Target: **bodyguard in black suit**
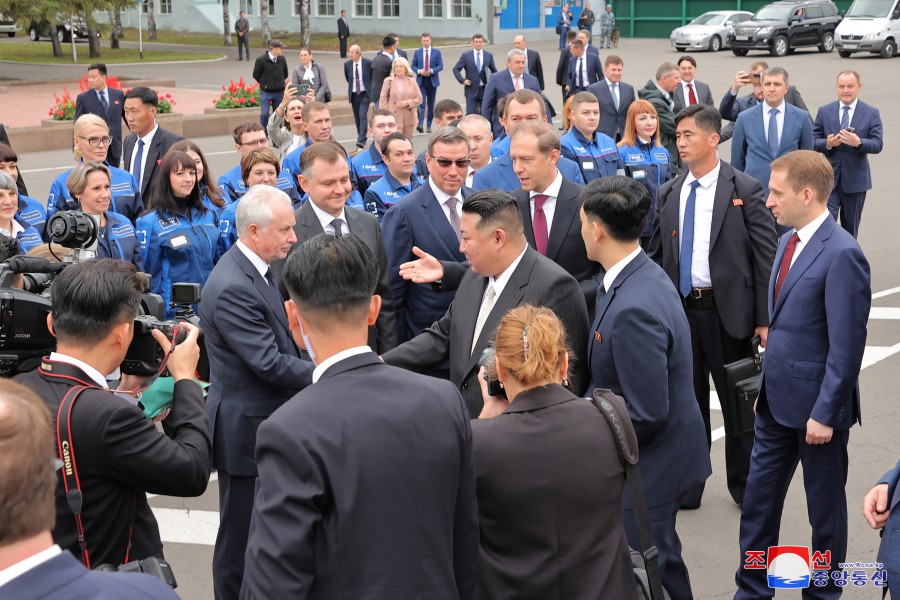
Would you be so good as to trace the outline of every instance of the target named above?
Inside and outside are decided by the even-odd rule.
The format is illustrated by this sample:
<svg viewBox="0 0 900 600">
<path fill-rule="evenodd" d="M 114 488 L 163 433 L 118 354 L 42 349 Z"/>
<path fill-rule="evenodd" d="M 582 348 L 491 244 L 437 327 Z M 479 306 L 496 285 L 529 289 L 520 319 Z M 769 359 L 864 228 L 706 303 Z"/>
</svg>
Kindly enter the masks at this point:
<svg viewBox="0 0 900 600">
<path fill-rule="evenodd" d="M 382 41 L 383 47 L 383 51 L 378 53 L 372 61 L 371 66 L 371 72 L 372 86 L 370 89 L 369 97 L 377 107 L 383 85 L 386 78 L 391 75 L 392 71 L 393 55 L 396 45 L 394 38 L 387 36 Z"/>
<path fill-rule="evenodd" d="M 588 259 L 580 230 L 581 226 L 579 212 L 581 204 L 580 197 L 583 187 L 564 178 L 556 167 L 560 154 L 560 139 L 548 124 L 526 121 L 511 131 L 510 152 L 522 189 L 512 191 L 523 220 L 525 236 L 530 246 L 565 269 L 579 283 L 586 301 L 588 313 L 593 314 L 595 298 L 599 281 L 595 278 L 601 270 L 597 263 Z"/>
<path fill-rule="evenodd" d="M 524 51 L 526 58 L 526 73 L 537 78 L 541 92 L 545 90 L 544 80 L 544 73 L 540 55 L 537 51 L 528 49 L 526 45 L 525 36 L 520 34 L 515 36 L 513 41 L 514 47 Z"/>
<path fill-rule="evenodd" d="M 108 87 L 106 83 L 107 75 L 106 65 L 102 63 L 96 63 L 88 66 L 87 77 L 88 83 L 91 89 L 79 94 L 76 99 L 75 120 L 84 114 L 88 113 L 97 115 L 104 119 L 109 127 L 109 132 L 113 139 L 110 146 L 107 161 L 111 166 L 119 167 L 122 155 L 122 124 L 124 120 L 124 108 L 125 96 L 122 90 Z"/>
<path fill-rule="evenodd" d="M 315 236 L 290 255 L 284 271 L 291 300 L 287 303 L 290 326 L 295 339 L 302 342 L 317 363 L 311 386 L 294 396 L 260 427 L 257 449 L 259 483 L 247 552 L 242 599 L 300 598 L 330 600 L 341 598 L 429 598 L 447 600 L 471 598 L 475 581 L 478 534 L 471 432 L 465 405 L 453 384 L 386 366 L 366 344 L 368 327 L 376 320 L 381 300 L 375 293 L 378 267 L 370 249 L 356 236 Z"/>
<path fill-rule="evenodd" d="M 382 356 L 386 363 L 417 371 L 433 368 L 449 359 L 451 381 L 461 390 L 470 414 L 473 418 L 480 413 L 483 402 L 478 381 L 478 362 L 502 317 L 510 309 L 525 303 L 550 308 L 563 320 L 571 348 L 575 349 L 573 388 L 579 394 L 585 390 L 585 364 L 578 340 L 587 335 L 587 312 L 578 283 L 560 267 L 528 246 L 524 233 L 522 219 L 513 197 L 504 191 L 484 190 L 469 197 L 463 205 L 461 249 L 469 260 L 470 268 L 463 277 L 453 302 L 445 315 L 418 336 Z"/>
<path fill-rule="evenodd" d="M 292 395 L 311 383 L 313 364 L 302 359 L 291 335 L 282 299 L 270 268 L 272 262 L 285 257 L 294 241 L 294 215 L 289 197 L 275 188 L 261 185 L 251 187 L 241 199 L 235 219 L 239 240 L 219 260 L 206 282 L 199 311 L 205 333 L 210 365 L 210 382 L 207 409 L 214 453 L 214 466 L 218 469 L 220 525 L 213 557 L 213 572 L 216 599 L 233 599 L 238 597 L 244 570 L 244 558 L 256 484 L 257 470 L 254 453 L 259 425 Z M 267 212 L 271 215 L 268 224 L 262 227 L 251 219 Z"/>
<path fill-rule="evenodd" d="M 297 251 L 304 242 L 321 233 L 325 233 L 339 237 L 352 234 L 363 240 L 375 259 L 378 269 L 378 281 L 375 292 L 381 299 L 381 308 L 375 325 L 369 329 L 369 347 L 381 355 L 396 346 L 397 333 L 387 256 L 384 240 L 377 218 L 368 212 L 344 206 L 353 190 L 349 175 L 349 169 L 342 147 L 335 142 L 328 141 L 315 144 L 302 153 L 300 161 L 301 174 L 299 178 L 301 187 L 308 191 L 308 199 L 295 213 L 296 222 L 294 229 L 296 240 L 290 252 Z M 283 296 L 287 299 L 287 289 L 281 276 L 285 261 L 277 260 L 272 265 Z M 338 182 L 343 190 L 341 198 L 333 194 L 335 184 L 324 185 L 325 181 Z"/>
<path fill-rule="evenodd" d="M 348 98 L 350 102 L 357 131 L 357 148 L 363 148 L 367 139 L 368 119 L 368 111 L 371 100 L 372 80 L 372 60 L 361 56 L 361 50 L 359 46 L 354 44 L 348 50 L 350 58 L 344 64 L 344 71 L 345 79 L 348 83 Z"/>
<path fill-rule="evenodd" d="M 577 32 L 573 31 L 569 31 L 566 35 L 566 43 L 565 47 L 560 49 L 560 57 L 558 62 L 555 81 L 561 88 L 563 106 L 569 95 L 567 90 L 569 62 L 572 56 L 570 48 L 570 43 L 577 38 Z"/>
<path fill-rule="evenodd" d="M 341 10 L 340 16 L 337 20 L 338 34 L 339 38 L 340 56 L 342 58 L 346 58 L 348 49 L 347 46 L 348 38 L 350 34 L 350 29 L 348 20 L 346 10 Z"/>
<path fill-rule="evenodd" d="M 62 401 L 75 386 L 91 386 L 79 394 L 70 412 L 61 414 L 69 426 L 69 443 L 62 449 L 54 447 L 58 456 L 74 455 L 73 469 L 82 495 L 81 518 L 86 549 L 80 549 L 78 528 L 63 483 L 63 470 L 57 471 L 60 480 L 56 494 L 56 523 L 52 533 L 55 542 L 93 567 L 106 563 L 116 566 L 126 561 L 163 555 L 158 524 L 148 504 L 146 493 L 180 496 L 198 496 L 206 490 L 210 471 L 210 440 L 200 387 L 193 380 L 199 353 L 197 345 L 199 330 L 186 323 L 188 337 L 173 350 L 167 365 L 174 381 L 173 402 L 169 416 L 162 421 L 163 434 L 138 405 L 133 395 L 117 394 L 107 388 L 106 375 L 115 371 L 122 362 L 132 340 L 133 318 L 139 307 L 143 283 L 132 264 L 112 259 L 96 259 L 71 266 L 54 280 L 53 306 L 46 324 L 57 338 L 57 348 L 38 368 L 15 379 L 40 395 L 55 423 Z M 119 389 L 136 390 L 147 378 L 123 375 Z M 166 351 L 171 347 L 162 332 L 153 331 L 154 340 Z M 7 596 L 0 587 L 0 597 L 34 597 L 30 596 Z"/>
<path fill-rule="evenodd" d="M 604 62 L 604 78 L 588 87 L 587 91 L 593 93 L 598 99 L 600 107 L 600 120 L 598 130 L 617 142 L 620 141 L 625 129 L 628 108 L 635 99 L 634 87 L 621 81 L 623 68 L 623 60 L 615 55 L 608 55 Z"/>
<path fill-rule="evenodd" d="M 123 169 L 129 171 L 135 178 L 139 185 L 142 200 L 145 207 L 149 207 L 150 191 L 156 184 L 156 175 L 159 162 L 173 144 L 184 138 L 159 126 L 155 119 L 157 113 L 158 97 L 154 91 L 145 87 L 136 87 L 129 91 L 124 101 L 126 122 L 132 133 L 124 139 L 124 162 Z"/>
<path fill-rule="evenodd" d="M 662 266 L 682 297 L 691 332 L 694 388 L 706 428 L 707 443 L 711 446 L 709 376 L 713 378 L 721 406 L 726 413 L 724 365 L 750 355 L 750 338 L 759 334 L 764 346 L 767 335 L 768 317 L 766 295 L 776 247 L 775 222 L 766 206 L 761 183 L 718 159 L 717 152 L 721 120 L 715 108 L 699 104 L 684 108 L 676 117 L 677 143 L 688 172 L 664 184 L 658 192 L 653 232 L 650 247 L 650 257 Z M 728 491 L 737 504 L 743 502 L 753 443 L 753 432 L 727 437 L 725 442 Z M 699 507 L 703 490 L 702 484 L 684 500 L 685 507 Z"/>
</svg>

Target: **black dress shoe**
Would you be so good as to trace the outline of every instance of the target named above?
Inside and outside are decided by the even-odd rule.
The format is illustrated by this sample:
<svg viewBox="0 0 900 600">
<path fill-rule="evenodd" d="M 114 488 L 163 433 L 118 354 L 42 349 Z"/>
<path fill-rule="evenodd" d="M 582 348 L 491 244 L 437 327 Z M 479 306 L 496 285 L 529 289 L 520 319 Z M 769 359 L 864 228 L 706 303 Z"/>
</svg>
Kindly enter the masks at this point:
<svg viewBox="0 0 900 600">
<path fill-rule="evenodd" d="M 365 147 L 365 144 L 362 142 L 357 142 L 356 144 L 357 148 L 359 148 L 361 149 Z"/>
<path fill-rule="evenodd" d="M 416 128 L 417 132 L 422 133 L 424 133 L 424 130 L 422 125 L 418 125 Z"/>
</svg>

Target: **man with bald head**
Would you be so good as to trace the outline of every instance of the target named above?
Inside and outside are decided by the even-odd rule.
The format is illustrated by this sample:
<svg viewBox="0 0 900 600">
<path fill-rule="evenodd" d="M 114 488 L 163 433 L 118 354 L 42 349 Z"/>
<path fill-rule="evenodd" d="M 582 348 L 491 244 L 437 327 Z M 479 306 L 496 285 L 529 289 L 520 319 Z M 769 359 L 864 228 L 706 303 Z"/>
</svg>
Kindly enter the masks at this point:
<svg viewBox="0 0 900 600">
<path fill-rule="evenodd" d="M 516 35 L 513 41 L 514 47 L 525 51 L 526 63 L 526 73 L 531 75 L 537 78 L 541 91 L 545 90 L 544 81 L 544 77 L 540 54 L 534 50 L 529 50 L 526 46 L 526 42 L 525 35 Z"/>
</svg>

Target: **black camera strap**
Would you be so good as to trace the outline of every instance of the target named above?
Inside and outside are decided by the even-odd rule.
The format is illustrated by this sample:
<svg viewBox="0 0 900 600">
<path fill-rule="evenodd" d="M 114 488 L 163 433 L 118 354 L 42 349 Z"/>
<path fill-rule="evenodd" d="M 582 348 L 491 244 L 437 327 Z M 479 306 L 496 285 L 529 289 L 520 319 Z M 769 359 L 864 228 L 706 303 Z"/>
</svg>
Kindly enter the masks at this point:
<svg viewBox="0 0 900 600">
<path fill-rule="evenodd" d="M 77 367 L 63 362 L 53 361 L 45 357 L 39 370 L 42 377 L 52 380 L 68 380 L 75 384 L 65 395 L 58 408 L 56 419 L 56 431 L 58 455 L 63 464 L 61 468 L 67 503 L 75 518 L 78 542 L 83 563 L 89 570 L 91 567 L 82 516 L 83 497 L 77 469 L 75 448 L 71 430 L 71 417 L 74 404 L 84 391 L 91 389 L 109 391 L 85 379 L 83 371 Z M 129 531 L 124 563 L 128 563 L 132 542 L 133 527 L 135 515 L 133 511 Z M 137 490 L 134 491 L 134 510 L 136 513 Z"/>
</svg>

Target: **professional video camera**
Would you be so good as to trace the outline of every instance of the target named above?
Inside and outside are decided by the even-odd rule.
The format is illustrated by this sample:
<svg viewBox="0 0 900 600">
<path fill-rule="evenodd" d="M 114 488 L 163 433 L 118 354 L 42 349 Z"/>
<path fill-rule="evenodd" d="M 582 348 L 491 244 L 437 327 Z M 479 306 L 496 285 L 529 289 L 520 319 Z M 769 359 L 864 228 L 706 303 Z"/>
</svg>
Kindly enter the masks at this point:
<svg viewBox="0 0 900 600">
<path fill-rule="evenodd" d="M 177 583 L 170 565 L 167 561 L 154 557 L 149 557 L 142 560 L 136 560 L 125 563 L 115 567 L 111 564 L 107 563 L 99 566 L 94 569 L 96 571 L 129 573 L 145 573 L 156 577 L 160 579 L 172 588 L 177 588 Z"/>
</svg>

